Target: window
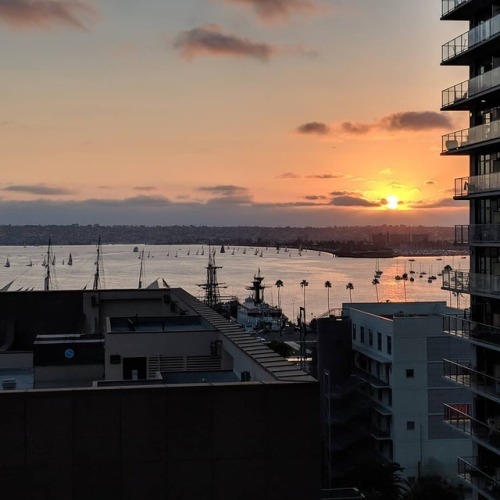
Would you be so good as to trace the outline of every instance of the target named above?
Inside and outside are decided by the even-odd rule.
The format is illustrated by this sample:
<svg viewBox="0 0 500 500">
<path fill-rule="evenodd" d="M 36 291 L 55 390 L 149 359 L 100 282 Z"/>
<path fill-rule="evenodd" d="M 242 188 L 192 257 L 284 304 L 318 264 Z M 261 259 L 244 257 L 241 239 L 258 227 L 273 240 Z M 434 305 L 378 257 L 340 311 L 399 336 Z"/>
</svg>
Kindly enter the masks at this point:
<svg viewBox="0 0 500 500">
<path fill-rule="evenodd" d="M 415 428 L 415 422 L 413 421 L 407 421 L 406 424 L 406 429 L 409 430 L 414 430 Z"/>
<path fill-rule="evenodd" d="M 363 326 L 361 326 L 360 329 L 360 339 L 363 344 L 365 340 L 365 330 Z"/>
<path fill-rule="evenodd" d="M 369 330 L 369 345 L 372 346 L 373 346 L 373 332 L 370 328 Z"/>
<path fill-rule="evenodd" d="M 352 331 L 352 339 L 355 340 L 356 340 L 357 336 L 357 331 L 356 326 L 357 325 L 353 324 Z"/>
<path fill-rule="evenodd" d="M 387 336 L 387 352 L 388 354 L 392 354 L 392 338 L 391 336 Z"/>
<path fill-rule="evenodd" d="M 377 335 L 377 346 L 378 350 L 382 350 L 382 333 L 378 332 Z"/>
<path fill-rule="evenodd" d="M 414 369 L 406 369 L 406 378 L 414 378 Z"/>
</svg>

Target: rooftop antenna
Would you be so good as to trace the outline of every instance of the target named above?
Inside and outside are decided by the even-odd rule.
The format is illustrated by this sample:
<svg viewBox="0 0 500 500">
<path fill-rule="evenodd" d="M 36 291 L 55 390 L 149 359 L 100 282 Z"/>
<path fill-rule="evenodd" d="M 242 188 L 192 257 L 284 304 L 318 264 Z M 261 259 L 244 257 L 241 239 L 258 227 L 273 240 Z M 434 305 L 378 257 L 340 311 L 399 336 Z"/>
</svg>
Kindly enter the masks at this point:
<svg viewBox="0 0 500 500">
<path fill-rule="evenodd" d="M 197 285 L 205 290 L 205 296 L 204 303 L 213 308 L 221 302 L 220 297 L 220 288 L 228 288 L 224 283 L 218 283 L 217 274 L 217 270 L 223 268 L 220 266 L 216 266 L 215 261 L 215 249 L 211 249 L 209 245 L 209 255 L 208 264 L 206 268 L 207 272 L 207 282 Z"/>
<path fill-rule="evenodd" d="M 102 265 L 102 258 L 101 238 L 99 235 L 97 246 L 97 255 L 95 263 L 96 269 L 94 276 L 93 286 L 93 290 L 97 290 L 102 287 L 101 286 L 100 273 L 100 268 Z"/>
</svg>

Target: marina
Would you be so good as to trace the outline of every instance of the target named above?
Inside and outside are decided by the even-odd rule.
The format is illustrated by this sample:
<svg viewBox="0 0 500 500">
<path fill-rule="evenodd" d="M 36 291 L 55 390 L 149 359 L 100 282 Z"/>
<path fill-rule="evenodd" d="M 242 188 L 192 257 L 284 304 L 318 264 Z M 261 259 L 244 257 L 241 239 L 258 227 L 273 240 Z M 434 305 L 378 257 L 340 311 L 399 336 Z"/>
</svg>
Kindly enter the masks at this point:
<svg viewBox="0 0 500 500">
<path fill-rule="evenodd" d="M 468 295 L 454 294 L 441 289 L 441 270 L 448 266 L 454 270 L 469 271 L 469 257 L 453 255 L 382 258 L 339 258 L 323 251 L 290 248 L 278 250 L 274 247 L 242 247 L 225 245 L 223 254 L 220 246 L 213 246 L 215 263 L 218 267 L 218 280 L 225 283 L 221 293 L 221 300 L 237 297 L 242 303 L 248 296 L 247 286 L 259 271 L 266 289 L 265 301 L 271 305 L 278 306 L 278 292 L 283 313 L 291 319 L 297 317 L 300 307 L 305 306 L 308 320 L 325 314 L 327 310 L 340 308 L 343 302 L 374 302 L 382 302 L 445 301 L 450 305 L 464 308 L 469 306 Z M 203 301 L 206 292 L 200 285 L 205 279 L 209 245 L 124 245 L 103 245 L 99 257 L 99 288 L 138 288 L 141 280 L 143 288 L 158 280 L 164 280 L 171 287 L 181 287 Z M 42 246 L 2 246 L 0 250 L 0 259 L 4 262 L 9 261 L 9 267 L 0 267 L 0 290 L 43 290 L 46 274 L 47 248 Z M 97 245 L 67 246 L 54 245 L 49 287 L 57 290 L 90 288 L 94 287 L 97 257 Z M 304 279 L 308 286 L 300 286 Z M 327 280 L 332 287 L 324 287 Z M 279 289 L 275 284 L 281 282 Z M 437 279 L 430 279 L 435 274 Z"/>
</svg>

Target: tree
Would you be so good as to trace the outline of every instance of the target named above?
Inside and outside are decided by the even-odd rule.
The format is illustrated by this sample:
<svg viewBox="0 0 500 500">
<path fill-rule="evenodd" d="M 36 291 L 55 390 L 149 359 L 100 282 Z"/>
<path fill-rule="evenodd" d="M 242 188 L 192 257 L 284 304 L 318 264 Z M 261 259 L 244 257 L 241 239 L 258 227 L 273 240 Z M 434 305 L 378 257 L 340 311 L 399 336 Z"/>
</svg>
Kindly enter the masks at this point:
<svg viewBox="0 0 500 500">
<path fill-rule="evenodd" d="M 306 318 L 305 314 L 306 306 L 306 288 L 309 284 L 307 280 L 306 281 L 305 279 L 300 282 L 300 285 L 303 289 L 303 295 L 304 313 L 304 317 Z"/>
<path fill-rule="evenodd" d="M 346 286 L 346 289 L 349 290 L 350 300 L 351 304 L 352 302 L 352 291 L 354 288 L 354 287 L 353 283 L 349 282 Z"/>
<path fill-rule="evenodd" d="M 376 292 L 377 302 L 379 302 L 378 287 L 378 286 L 380 282 L 377 278 L 375 278 L 372 280 L 372 284 L 375 286 Z"/>
<path fill-rule="evenodd" d="M 332 284 L 329 280 L 325 281 L 324 285 L 327 290 L 327 297 L 328 315 L 330 312 L 330 290 L 332 286 Z"/>
<path fill-rule="evenodd" d="M 275 284 L 276 288 L 277 286 L 278 294 L 278 307 L 281 308 L 280 292 L 280 288 L 284 286 L 284 284 L 282 280 L 277 280 Z"/>
<path fill-rule="evenodd" d="M 424 475 L 419 477 L 416 482 L 412 484 L 410 488 L 403 497 L 404 500 L 426 500 L 430 499 L 449 500 L 462 500 L 464 497 L 464 493 L 462 488 L 453 485 L 444 479 L 436 475 Z"/>
</svg>

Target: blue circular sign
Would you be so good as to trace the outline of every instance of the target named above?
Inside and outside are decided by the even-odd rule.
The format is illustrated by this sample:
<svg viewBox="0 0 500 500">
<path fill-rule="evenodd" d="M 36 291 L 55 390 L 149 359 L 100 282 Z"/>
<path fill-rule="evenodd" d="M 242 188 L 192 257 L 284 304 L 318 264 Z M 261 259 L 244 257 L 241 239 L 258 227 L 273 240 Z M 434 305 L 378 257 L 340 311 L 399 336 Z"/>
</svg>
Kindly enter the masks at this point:
<svg viewBox="0 0 500 500">
<path fill-rule="evenodd" d="M 73 349 L 69 348 L 65 350 L 64 355 L 67 359 L 72 359 L 74 357 L 75 353 Z"/>
</svg>

